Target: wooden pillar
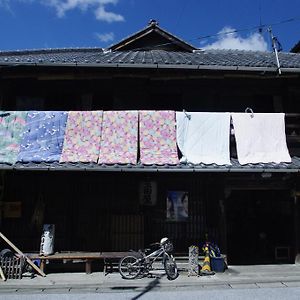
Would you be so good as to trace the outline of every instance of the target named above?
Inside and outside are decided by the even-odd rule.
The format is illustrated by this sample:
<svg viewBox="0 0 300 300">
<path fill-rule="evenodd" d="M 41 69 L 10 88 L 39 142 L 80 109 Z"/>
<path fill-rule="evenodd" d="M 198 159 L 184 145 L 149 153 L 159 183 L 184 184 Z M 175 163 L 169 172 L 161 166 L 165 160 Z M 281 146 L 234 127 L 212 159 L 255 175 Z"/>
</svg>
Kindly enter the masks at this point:
<svg viewBox="0 0 300 300">
<path fill-rule="evenodd" d="M 86 274 L 91 274 L 92 272 L 92 261 L 91 259 L 87 259 L 85 263 L 85 270 Z"/>
<path fill-rule="evenodd" d="M 294 231 L 295 255 L 295 262 L 296 264 L 300 264 L 300 241 L 299 218 L 299 200 L 300 192 L 298 191 L 294 191 L 293 195 L 294 201 Z"/>
</svg>

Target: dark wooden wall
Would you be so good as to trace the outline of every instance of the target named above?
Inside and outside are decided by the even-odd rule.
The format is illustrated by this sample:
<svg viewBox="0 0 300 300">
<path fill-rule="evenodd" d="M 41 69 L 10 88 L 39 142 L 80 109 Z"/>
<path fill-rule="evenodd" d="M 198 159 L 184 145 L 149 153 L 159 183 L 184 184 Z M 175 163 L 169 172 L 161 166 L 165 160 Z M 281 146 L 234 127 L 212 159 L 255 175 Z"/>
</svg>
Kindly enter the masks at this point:
<svg viewBox="0 0 300 300">
<path fill-rule="evenodd" d="M 167 109 L 180 110 L 184 108 L 191 111 L 244 111 L 246 107 L 250 107 L 256 112 L 265 112 L 282 111 L 288 113 L 300 113 L 300 105 L 298 100 L 300 93 L 299 78 L 295 76 L 270 77 L 262 75 L 237 75 L 208 72 L 204 74 L 200 71 L 174 70 L 170 71 L 164 70 L 145 70 L 141 69 L 129 70 L 124 69 L 94 70 L 86 68 L 68 69 L 24 69 L 20 68 L 18 73 L 13 70 L 3 70 L 0 85 L 0 89 L 2 100 L 2 108 L 15 110 L 19 98 L 30 97 L 34 100 L 27 104 L 27 109 L 34 109 L 35 105 L 39 107 L 39 99 L 43 99 L 44 110 L 69 110 L 82 109 L 84 102 L 90 102 L 90 109 Z"/>
<path fill-rule="evenodd" d="M 34 69 L 24 70 L 20 67 L 18 74 L 12 69 L 4 70 L 0 83 L 0 109 L 5 110 L 139 110 L 143 109 L 164 110 L 168 109 L 181 111 L 184 109 L 188 111 L 235 112 L 244 112 L 247 107 L 252 108 L 254 112 L 286 112 L 286 126 L 287 140 L 291 155 L 300 155 L 300 82 L 298 76 L 285 75 L 280 77 L 276 76 L 271 77 L 266 75 L 238 75 L 208 72 L 207 73 L 183 70 L 142 70 L 111 69 L 103 71 L 81 68 L 75 69 Z"/>
<path fill-rule="evenodd" d="M 93 251 L 125 250 L 136 247 L 142 247 L 159 240 L 164 236 L 168 236 L 173 240 L 177 252 L 186 252 L 189 245 L 203 243 L 206 232 L 211 239 L 221 243 L 219 208 L 218 200 L 223 197 L 222 179 L 217 176 L 206 176 L 199 174 L 157 174 L 150 176 L 157 184 L 157 202 L 155 206 L 144 206 L 139 203 L 139 182 L 149 178 L 149 174 L 133 173 L 123 174 L 102 172 L 31 172 L 22 171 L 20 172 L 8 172 L 5 176 L 5 188 L 3 201 L 22 201 L 22 213 L 21 218 L 2 218 L 1 226 L 4 232 L 15 241 L 24 250 L 38 250 L 41 235 L 42 225 L 48 223 L 55 224 L 56 228 L 55 246 L 56 250 L 84 250 Z M 182 222 L 170 222 L 166 220 L 166 198 L 168 190 L 181 190 L 189 192 L 189 220 Z"/>
</svg>

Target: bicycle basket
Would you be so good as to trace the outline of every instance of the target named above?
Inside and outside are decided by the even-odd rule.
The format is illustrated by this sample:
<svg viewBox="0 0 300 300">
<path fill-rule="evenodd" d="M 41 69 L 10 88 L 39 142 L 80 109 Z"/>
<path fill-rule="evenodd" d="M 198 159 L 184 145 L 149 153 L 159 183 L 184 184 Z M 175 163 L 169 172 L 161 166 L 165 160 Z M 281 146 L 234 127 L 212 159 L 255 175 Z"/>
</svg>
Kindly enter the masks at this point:
<svg viewBox="0 0 300 300">
<path fill-rule="evenodd" d="M 172 252 L 173 250 L 173 246 L 172 242 L 168 240 L 163 246 L 166 252 Z"/>
</svg>

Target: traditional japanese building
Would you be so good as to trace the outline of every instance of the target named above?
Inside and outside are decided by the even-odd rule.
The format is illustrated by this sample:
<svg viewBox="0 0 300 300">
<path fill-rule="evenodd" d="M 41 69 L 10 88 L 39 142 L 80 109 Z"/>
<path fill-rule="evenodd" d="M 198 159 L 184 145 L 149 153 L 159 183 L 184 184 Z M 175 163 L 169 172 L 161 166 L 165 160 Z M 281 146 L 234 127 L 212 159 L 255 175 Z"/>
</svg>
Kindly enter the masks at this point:
<svg viewBox="0 0 300 300">
<path fill-rule="evenodd" d="M 107 49 L 97 48 L 78 48 L 6 51 L 0 52 L 0 104 L 3 120 L 8 112 L 23 111 L 145 111 L 210 112 L 244 112 L 248 107 L 255 113 L 285 113 L 285 134 L 291 162 L 241 164 L 238 159 L 234 132 L 228 133 L 230 141 L 230 164 L 203 163 L 195 164 L 179 162 L 175 164 L 142 164 L 138 151 L 136 163 L 61 162 L 57 161 L 19 161 L 0 164 L 1 180 L 0 198 L 1 204 L 1 230 L 24 251 L 39 251 L 42 224 L 55 224 L 55 251 L 81 250 L 86 251 L 119 251 L 146 246 L 166 235 L 173 241 L 177 253 L 188 253 L 188 246 L 203 244 L 206 232 L 210 240 L 218 244 L 230 264 L 247 263 L 293 263 L 300 250 L 299 214 L 300 128 L 300 53 L 279 53 L 279 66 L 273 52 L 229 50 L 206 50 L 198 49 L 161 28 L 154 20 L 148 26 Z M 172 219 L 167 216 L 166 198 L 169 192 L 188 195 L 188 211 L 184 219 Z M 178 149 L 178 160 L 182 156 Z"/>
</svg>

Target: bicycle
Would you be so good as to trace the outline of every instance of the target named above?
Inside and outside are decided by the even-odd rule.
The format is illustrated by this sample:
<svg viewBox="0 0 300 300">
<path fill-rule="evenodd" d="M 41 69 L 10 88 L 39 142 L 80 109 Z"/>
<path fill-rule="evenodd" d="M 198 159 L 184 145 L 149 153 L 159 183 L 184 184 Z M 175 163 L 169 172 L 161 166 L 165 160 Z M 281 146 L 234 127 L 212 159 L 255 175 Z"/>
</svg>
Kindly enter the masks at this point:
<svg viewBox="0 0 300 300">
<path fill-rule="evenodd" d="M 165 271 L 169 280 L 173 280 L 177 278 L 179 274 L 175 260 L 172 254 L 170 254 L 173 250 L 173 245 L 168 238 L 162 238 L 160 243 L 151 244 L 160 246 L 157 250 L 152 251 L 148 254 L 145 249 L 145 251 L 140 250 L 122 258 L 119 263 L 119 272 L 124 279 L 134 279 L 141 275 L 148 275 L 153 268 L 153 264 L 158 258 L 162 257 L 162 263 Z"/>
</svg>

